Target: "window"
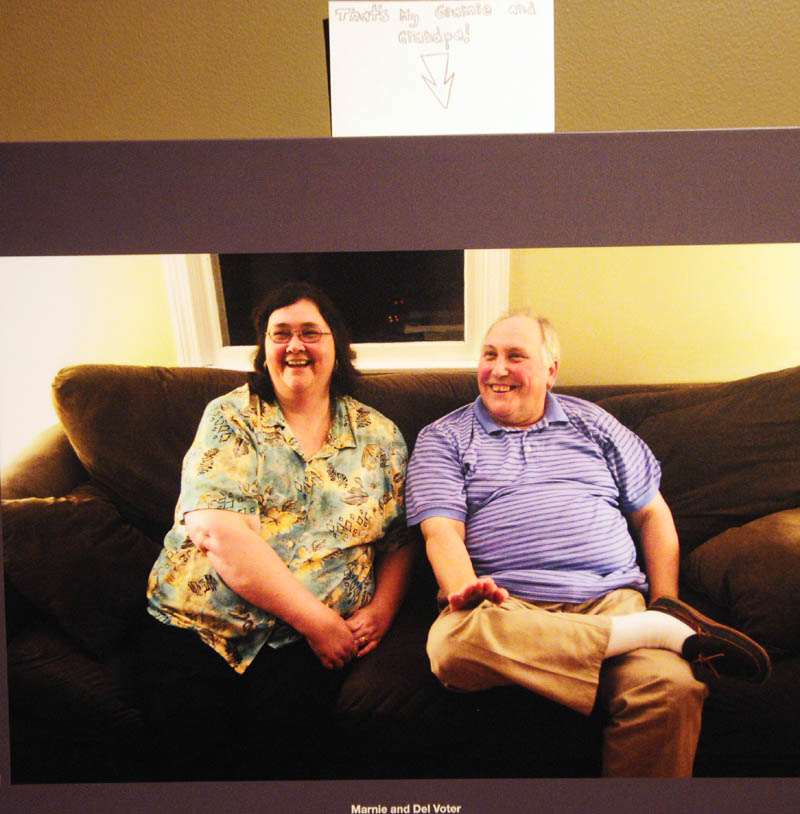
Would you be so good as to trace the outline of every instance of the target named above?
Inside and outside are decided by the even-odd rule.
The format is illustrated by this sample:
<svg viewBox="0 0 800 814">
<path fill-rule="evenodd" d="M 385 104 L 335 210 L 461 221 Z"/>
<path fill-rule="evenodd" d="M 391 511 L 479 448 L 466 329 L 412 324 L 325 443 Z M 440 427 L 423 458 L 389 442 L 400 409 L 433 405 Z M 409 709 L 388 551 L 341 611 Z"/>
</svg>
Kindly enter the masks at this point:
<svg viewBox="0 0 800 814">
<path fill-rule="evenodd" d="M 475 367 L 479 346 L 486 329 L 508 306 L 508 250 L 471 250 L 463 252 L 390 252 L 331 255 L 199 255 L 165 256 L 164 260 L 180 364 L 248 369 L 253 348 L 249 314 L 260 298 L 268 260 L 277 285 L 292 274 L 299 274 L 324 288 L 334 280 L 353 335 L 357 368 L 372 369 Z M 346 287 L 341 285 L 342 262 L 348 262 Z M 362 269 L 356 274 L 353 265 L 356 261 Z M 436 260 L 438 269 L 428 264 Z"/>
<path fill-rule="evenodd" d="M 252 309 L 268 291 L 286 282 L 301 280 L 313 283 L 327 293 L 343 315 L 354 343 L 433 341 L 464 340 L 464 258 L 462 251 L 383 251 L 378 252 L 297 253 L 291 254 L 224 254 L 217 257 L 227 325 L 227 337 L 223 328 L 223 345 L 245 345 L 253 342 Z"/>
</svg>

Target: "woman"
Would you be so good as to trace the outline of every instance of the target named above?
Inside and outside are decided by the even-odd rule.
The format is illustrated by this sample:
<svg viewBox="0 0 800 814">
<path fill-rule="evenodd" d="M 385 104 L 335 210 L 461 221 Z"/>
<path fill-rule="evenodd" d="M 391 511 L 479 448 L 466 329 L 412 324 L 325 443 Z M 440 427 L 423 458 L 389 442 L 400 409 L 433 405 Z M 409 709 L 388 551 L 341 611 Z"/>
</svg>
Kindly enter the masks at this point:
<svg viewBox="0 0 800 814">
<path fill-rule="evenodd" d="M 148 626 L 143 649 L 150 726 L 191 754 L 205 728 L 242 747 L 224 774 L 243 772 L 251 742 L 243 731 L 249 727 L 256 736 L 277 725 L 298 735 L 304 722 L 313 730 L 315 721 L 329 708 L 341 680 L 341 668 L 373 651 L 388 630 L 405 593 L 414 550 L 405 542 L 403 496 L 407 449 L 398 428 L 384 416 L 347 395 L 356 375 L 346 329 L 335 307 L 324 294 L 308 284 L 291 283 L 270 295 L 254 314 L 259 343 L 248 383 L 213 401 L 206 408 L 194 442 L 185 458 L 175 521 L 148 581 L 148 611 L 160 623 Z M 180 775 L 204 777 L 196 758 L 182 760 Z M 267 762 L 264 776 L 288 774 Z"/>
</svg>

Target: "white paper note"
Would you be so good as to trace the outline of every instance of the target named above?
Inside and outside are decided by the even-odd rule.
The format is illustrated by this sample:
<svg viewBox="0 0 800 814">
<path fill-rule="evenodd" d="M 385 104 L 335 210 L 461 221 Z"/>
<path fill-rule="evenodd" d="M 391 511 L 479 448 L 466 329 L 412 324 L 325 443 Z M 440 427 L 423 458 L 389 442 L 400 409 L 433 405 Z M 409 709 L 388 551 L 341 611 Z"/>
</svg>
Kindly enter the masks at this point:
<svg viewBox="0 0 800 814">
<path fill-rule="evenodd" d="M 329 1 L 332 136 L 373 136 L 554 132 L 554 63 L 553 0 L 484 0 L 480 2 L 363 2 Z"/>
</svg>

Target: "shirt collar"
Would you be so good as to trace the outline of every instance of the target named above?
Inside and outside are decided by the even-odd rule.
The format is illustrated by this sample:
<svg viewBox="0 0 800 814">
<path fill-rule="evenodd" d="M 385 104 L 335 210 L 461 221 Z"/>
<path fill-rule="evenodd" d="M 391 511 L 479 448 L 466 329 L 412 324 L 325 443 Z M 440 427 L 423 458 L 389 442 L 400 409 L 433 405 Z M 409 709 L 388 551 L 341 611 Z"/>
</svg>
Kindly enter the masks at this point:
<svg viewBox="0 0 800 814">
<path fill-rule="evenodd" d="M 331 446 L 334 450 L 357 447 L 350 412 L 346 398 L 337 398 L 335 402 L 335 410 L 328 438 L 317 455 L 325 458 L 331 454 Z M 282 428 L 288 426 L 277 399 L 273 402 L 261 401 L 261 420 L 266 426 Z"/>
<path fill-rule="evenodd" d="M 543 417 L 537 422 L 524 430 L 521 428 L 507 427 L 500 424 L 491 416 L 479 396 L 475 400 L 475 411 L 478 421 L 484 430 L 489 434 L 503 432 L 519 432 L 529 430 L 544 430 L 551 424 L 557 424 L 568 423 L 568 419 L 556 396 L 548 391 L 545 398 L 545 409 Z"/>
</svg>

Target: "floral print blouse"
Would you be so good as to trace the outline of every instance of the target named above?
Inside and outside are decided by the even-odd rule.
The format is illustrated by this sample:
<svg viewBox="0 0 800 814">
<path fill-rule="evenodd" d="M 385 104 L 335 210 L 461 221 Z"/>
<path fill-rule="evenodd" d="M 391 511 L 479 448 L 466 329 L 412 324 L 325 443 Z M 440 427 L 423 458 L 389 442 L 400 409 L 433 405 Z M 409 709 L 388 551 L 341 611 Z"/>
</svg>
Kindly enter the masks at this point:
<svg viewBox="0 0 800 814">
<path fill-rule="evenodd" d="M 405 543 L 404 485 L 408 450 L 399 429 L 380 413 L 348 396 L 338 399 L 327 442 L 307 461 L 278 405 L 264 402 L 245 385 L 208 403 L 194 441 L 183 461 L 181 489 L 172 529 L 166 535 L 163 548 L 150 573 L 147 595 L 149 612 L 162 622 L 193 629 L 238 672 L 243 673 L 265 643 L 275 648 L 301 638 L 299 634 L 280 619 L 244 600 L 224 583 L 201 550 L 187 537 L 184 514 L 195 509 L 219 509 L 259 515 L 261 537 L 276 551 L 297 579 L 323 602 L 345 617 L 371 601 L 375 588 L 373 565 L 375 549 L 392 550 Z"/>
</svg>

